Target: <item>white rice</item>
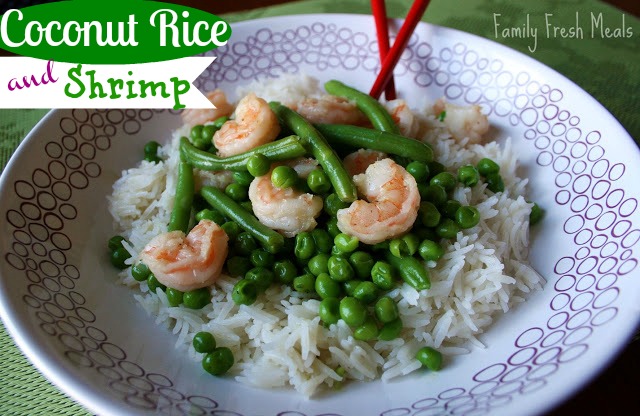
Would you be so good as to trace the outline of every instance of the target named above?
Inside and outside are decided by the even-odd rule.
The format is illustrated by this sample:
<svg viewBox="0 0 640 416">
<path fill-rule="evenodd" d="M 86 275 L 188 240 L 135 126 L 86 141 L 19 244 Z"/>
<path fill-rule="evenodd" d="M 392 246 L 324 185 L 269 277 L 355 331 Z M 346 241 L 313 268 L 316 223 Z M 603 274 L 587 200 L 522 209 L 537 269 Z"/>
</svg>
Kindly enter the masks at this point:
<svg viewBox="0 0 640 416">
<path fill-rule="evenodd" d="M 414 354 L 423 346 L 432 346 L 447 355 L 465 354 L 473 347 L 483 347 L 476 337 L 485 331 L 495 318 L 526 298 L 528 293 L 541 287 L 544 281 L 528 264 L 528 222 L 531 206 L 524 198 L 527 180 L 516 177 L 516 157 L 508 139 L 503 145 L 493 142 L 483 145 L 465 145 L 450 138 L 443 124 L 426 110 L 416 114 L 429 128 L 424 133 L 424 140 L 431 144 L 438 160 L 453 172 L 460 166 L 476 163 L 486 156 L 498 162 L 505 185 L 505 192 L 496 194 L 485 191 L 486 186 L 483 182 L 472 188 L 457 187 L 453 195 L 461 204 L 477 206 L 482 220 L 476 227 L 459 233 L 438 264 L 429 261 L 432 289 L 419 292 L 404 283 L 387 294 L 396 301 L 404 326 L 402 337 L 391 341 L 364 342 L 353 339 L 351 328 L 341 321 L 325 329 L 317 314 L 319 301 L 285 286 L 272 286 L 251 306 L 237 306 L 231 298 L 231 290 L 237 279 L 223 275 L 211 289 L 213 302 L 200 310 L 169 306 L 164 292 L 150 293 L 146 282 L 138 283 L 131 277 L 129 269 L 121 273 L 121 283 L 133 288 L 136 299 L 147 312 L 177 335 L 176 346 L 185 350 L 195 361 L 202 358 L 191 347 L 192 336 L 199 331 L 212 331 L 219 346 L 227 346 L 233 351 L 236 362 L 230 373 L 240 382 L 266 388 L 292 386 L 303 395 L 310 396 L 323 386 L 329 387 L 343 379 L 336 371 L 339 367 L 345 370 L 345 379 L 368 380 L 379 378 L 387 380 L 411 373 L 421 367 Z M 131 243 L 126 247 L 132 253 L 131 264 L 138 260 L 138 255 L 148 241 L 165 230 L 172 206 L 179 156 L 177 139 L 160 150 L 167 160 L 157 164 L 142 161 L 138 167 L 126 170 L 114 185 L 108 204 L 117 229 Z M 287 103 L 304 96 L 321 94 L 316 81 L 306 76 L 288 76 L 284 78 L 246 87 L 239 95 L 251 90 L 268 100 L 278 100 Z M 224 187 L 230 180 L 229 174 L 197 173 L 198 182 Z"/>
</svg>

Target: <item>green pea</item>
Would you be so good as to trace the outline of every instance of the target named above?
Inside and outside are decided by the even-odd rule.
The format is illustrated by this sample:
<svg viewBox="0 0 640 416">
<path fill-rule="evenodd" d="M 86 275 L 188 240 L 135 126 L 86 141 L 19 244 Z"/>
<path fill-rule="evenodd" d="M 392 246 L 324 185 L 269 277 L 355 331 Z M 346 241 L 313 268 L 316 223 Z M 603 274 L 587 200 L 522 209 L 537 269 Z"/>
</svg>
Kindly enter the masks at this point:
<svg viewBox="0 0 640 416">
<path fill-rule="evenodd" d="M 124 247 L 120 247 L 113 251 L 110 256 L 110 260 L 112 265 L 118 269 L 123 270 L 129 267 L 129 265 L 125 264 L 125 261 L 129 259 L 131 255 Z"/>
<path fill-rule="evenodd" d="M 202 364 L 205 371 L 215 376 L 220 376 L 226 373 L 234 364 L 234 359 L 232 351 L 229 348 L 221 347 L 216 349 L 212 352 L 208 353 L 203 357 Z"/>
<path fill-rule="evenodd" d="M 205 141 L 209 143 L 211 143 L 214 134 L 219 128 L 212 124 L 208 124 L 203 126 L 201 137 L 203 141 Z"/>
<path fill-rule="evenodd" d="M 369 341 L 375 339 L 379 334 L 379 332 L 376 321 L 370 316 L 368 316 L 363 324 L 359 326 L 353 331 L 353 335 L 355 339 L 363 341 Z"/>
<path fill-rule="evenodd" d="M 240 203 L 240 205 L 247 211 L 251 213 L 253 213 L 253 209 L 251 200 L 247 200 Z"/>
<path fill-rule="evenodd" d="M 317 228 L 310 232 L 312 236 L 315 243 L 316 249 L 321 253 L 330 253 L 333 246 L 333 238 L 328 231 L 318 228 Z"/>
<path fill-rule="evenodd" d="M 417 161 L 413 161 L 408 164 L 406 168 L 407 172 L 413 176 L 418 183 L 426 181 L 429 176 L 429 169 L 426 163 Z"/>
<path fill-rule="evenodd" d="M 478 183 L 479 179 L 479 172 L 474 166 L 470 165 L 466 165 L 459 168 L 457 174 L 458 181 L 462 183 L 468 187 L 473 187 Z"/>
<path fill-rule="evenodd" d="M 350 205 L 349 204 L 340 200 L 340 199 L 336 193 L 331 193 L 325 198 L 324 203 L 324 210 L 329 216 L 334 217 L 337 215 L 338 210 L 346 208 Z"/>
<path fill-rule="evenodd" d="M 295 242 L 294 253 L 297 258 L 304 259 L 310 259 L 316 252 L 315 242 L 310 232 L 302 232 L 297 234 L 295 238 Z"/>
<path fill-rule="evenodd" d="M 342 286 L 347 296 L 349 296 L 353 297 L 355 293 L 355 290 L 357 287 L 361 282 L 362 281 L 358 280 L 353 279 L 355 280 L 350 280 L 342 283 Z"/>
<path fill-rule="evenodd" d="M 425 201 L 430 196 L 429 193 L 430 192 L 429 187 L 430 185 L 427 183 L 418 183 L 417 186 L 421 201 Z"/>
<path fill-rule="evenodd" d="M 234 286 L 232 293 L 232 300 L 238 305 L 251 305 L 256 301 L 258 293 L 258 289 L 256 283 L 253 281 L 244 279 L 240 279 Z"/>
<path fill-rule="evenodd" d="M 433 203 L 424 201 L 420 203 L 418 214 L 420 221 L 424 226 L 429 227 L 433 227 L 437 226 L 441 219 L 441 215 L 438 209 Z"/>
<path fill-rule="evenodd" d="M 334 280 L 326 273 L 321 273 L 316 277 L 314 286 L 316 292 L 322 299 L 331 298 L 336 298 L 340 296 L 341 292 L 341 288 L 340 283 Z"/>
<path fill-rule="evenodd" d="M 347 296 L 343 298 L 340 302 L 339 309 L 341 319 L 350 327 L 358 327 L 362 325 L 365 321 L 367 317 L 367 311 L 365 306 L 356 298 Z"/>
<path fill-rule="evenodd" d="M 338 322 L 340 318 L 340 302 L 337 298 L 333 297 L 323 299 L 320 303 L 319 308 L 319 316 L 322 321 L 327 324 L 334 324 Z"/>
<path fill-rule="evenodd" d="M 444 255 L 445 251 L 443 247 L 439 244 L 429 239 L 424 239 L 421 243 L 419 247 L 419 255 L 426 261 L 437 261 Z"/>
<path fill-rule="evenodd" d="M 232 256 L 227 259 L 225 264 L 229 275 L 235 277 L 240 276 L 244 276 L 245 273 L 252 268 L 252 264 L 248 258 L 243 256 Z"/>
<path fill-rule="evenodd" d="M 317 169 L 310 172 L 307 178 L 306 182 L 311 191 L 316 194 L 325 194 L 330 190 L 332 186 L 328 176 L 322 169 Z"/>
<path fill-rule="evenodd" d="M 457 234 L 460 230 L 460 228 L 456 222 L 450 219 L 446 218 L 445 217 L 435 229 L 438 236 L 442 238 L 448 238 L 446 239 L 456 238 Z"/>
<path fill-rule="evenodd" d="M 340 233 L 334 237 L 334 244 L 336 248 L 340 251 L 344 253 L 350 253 L 354 251 L 358 248 L 359 242 L 358 238 L 344 233 Z"/>
<path fill-rule="evenodd" d="M 241 232 L 241 228 L 240 227 L 236 222 L 232 221 L 226 221 L 228 222 L 224 222 L 221 226 L 222 230 L 226 233 L 230 241 L 235 241 Z"/>
<path fill-rule="evenodd" d="M 455 176 L 449 172 L 441 172 L 434 176 L 430 180 L 430 185 L 438 185 L 445 189 L 445 191 L 450 191 L 454 189 L 456 185 L 457 181 Z"/>
<path fill-rule="evenodd" d="M 343 257 L 347 257 L 349 253 L 346 253 L 342 251 L 336 246 L 334 245 L 331 250 L 330 255 L 332 256 Z"/>
<path fill-rule="evenodd" d="M 412 160 L 407 157 L 402 156 L 398 155 L 391 155 L 392 160 L 398 164 L 406 169 L 407 166 L 410 162 Z"/>
<path fill-rule="evenodd" d="M 312 293 L 315 289 L 315 283 L 316 277 L 310 273 L 306 273 L 296 277 L 293 281 L 293 286 L 296 291 L 303 293 Z"/>
<path fill-rule="evenodd" d="M 375 263 L 375 261 L 372 256 L 368 253 L 364 251 L 355 251 L 349 256 L 348 260 L 355 272 L 356 277 L 360 279 L 367 279 L 370 277 L 372 268 Z"/>
<path fill-rule="evenodd" d="M 156 155 L 152 156 L 153 155 L 145 155 L 144 158 L 144 160 L 149 161 L 147 162 L 159 163 L 163 160 L 162 159 Z"/>
<path fill-rule="evenodd" d="M 271 268 L 274 264 L 275 259 L 273 254 L 266 251 L 267 250 L 259 249 L 252 252 L 249 257 L 251 264 L 257 267 Z"/>
<path fill-rule="evenodd" d="M 298 177 L 295 184 L 294 185 L 295 189 L 303 193 L 312 193 L 312 189 L 308 186 L 307 182 L 304 178 Z"/>
<path fill-rule="evenodd" d="M 200 211 L 195 215 L 196 222 L 199 222 L 205 219 L 212 221 L 219 225 L 223 225 L 225 223 L 225 219 L 223 215 L 219 211 L 215 210 L 208 209 L 204 209 Z"/>
<path fill-rule="evenodd" d="M 369 281 L 361 281 L 356 287 L 354 291 L 353 296 L 365 304 L 369 304 L 376 300 L 378 296 L 378 287 L 373 282 Z"/>
<path fill-rule="evenodd" d="M 328 220 L 327 221 L 326 225 L 327 231 L 331 237 L 332 239 L 336 236 L 341 233 L 340 229 L 338 227 L 337 222 L 337 218 L 333 217 Z"/>
<path fill-rule="evenodd" d="M 246 171 L 239 171 L 233 173 L 233 180 L 238 184 L 242 186 L 248 187 L 251 183 L 253 180 L 253 175 Z"/>
<path fill-rule="evenodd" d="M 480 175 L 485 176 L 485 177 L 491 174 L 499 173 L 500 168 L 498 164 L 492 160 L 487 158 L 482 158 L 477 164 L 477 169 Z"/>
<path fill-rule="evenodd" d="M 176 289 L 172 288 L 168 287 L 170 288 L 166 288 L 165 293 L 167 297 L 168 302 L 171 307 L 176 307 L 183 303 L 183 292 L 180 291 Z"/>
<path fill-rule="evenodd" d="M 375 316 L 378 320 L 383 323 L 388 323 L 398 319 L 399 315 L 398 309 L 396 303 L 389 296 L 386 296 L 379 298 L 374 307 Z"/>
<path fill-rule="evenodd" d="M 260 153 L 256 153 L 248 158 L 246 167 L 248 172 L 255 177 L 259 177 L 265 175 L 269 172 L 270 168 L 270 162 L 268 158 L 264 155 Z"/>
<path fill-rule="evenodd" d="M 144 149 L 144 155 L 147 156 L 156 156 L 158 150 L 160 146 L 158 142 L 156 141 L 150 141 L 145 144 Z"/>
<path fill-rule="evenodd" d="M 211 294 L 209 288 L 206 287 L 185 292 L 184 291 L 183 298 L 183 303 L 185 307 L 192 309 L 201 309 L 211 302 Z"/>
<path fill-rule="evenodd" d="M 536 203 L 534 203 L 531 209 L 529 225 L 534 225 L 541 221 L 545 214 L 545 211 Z"/>
<path fill-rule="evenodd" d="M 229 117 L 227 116 L 222 116 L 213 121 L 212 125 L 217 129 L 220 129 L 229 119 Z"/>
<path fill-rule="evenodd" d="M 403 324 L 401 318 L 396 319 L 384 324 L 381 329 L 379 333 L 378 338 L 383 341 L 390 341 L 399 337 L 403 328 Z"/>
<path fill-rule="evenodd" d="M 150 274 L 147 279 L 148 289 L 149 287 L 150 292 L 156 294 L 158 288 L 160 288 L 163 292 L 166 288 L 166 286 L 160 283 L 157 279 L 154 274 Z"/>
<path fill-rule="evenodd" d="M 202 136 L 203 125 L 196 125 L 191 128 L 189 136 L 192 142 L 195 140 L 200 140 Z"/>
<path fill-rule="evenodd" d="M 255 240 L 252 235 L 247 232 L 242 232 L 235 238 L 234 248 L 239 255 L 249 256 L 252 252 L 258 248 L 257 242 Z"/>
<path fill-rule="evenodd" d="M 474 207 L 470 206 L 462 206 L 456 210 L 455 219 L 458 225 L 463 229 L 467 229 L 475 227 L 480 221 L 480 215 L 478 209 Z"/>
<path fill-rule="evenodd" d="M 140 262 L 133 266 L 131 270 L 132 277 L 137 281 L 141 282 L 146 280 L 151 272 L 150 271 L 148 267 L 144 263 Z"/>
<path fill-rule="evenodd" d="M 213 352 L 216 348 L 216 341 L 214 337 L 210 332 L 200 331 L 194 335 L 192 343 L 194 348 L 196 352 L 201 353 L 208 353 Z"/>
<path fill-rule="evenodd" d="M 391 290 L 395 285 L 395 276 L 393 267 L 390 264 L 383 261 L 377 261 L 372 268 L 371 275 L 373 283 L 381 289 L 384 290 Z"/>
<path fill-rule="evenodd" d="M 444 165 L 436 161 L 431 161 L 433 162 L 428 162 L 427 165 L 429 169 L 429 173 L 431 178 L 446 170 Z"/>
<path fill-rule="evenodd" d="M 318 276 L 322 273 L 328 273 L 328 261 L 330 256 L 325 253 L 320 253 L 310 259 L 307 265 L 310 272 L 316 276 Z"/>
<path fill-rule="evenodd" d="M 228 196 L 234 201 L 239 202 L 246 201 L 248 198 L 248 187 L 241 185 L 237 183 L 232 183 L 227 185 L 224 192 Z"/>
<path fill-rule="evenodd" d="M 123 247 L 123 246 L 122 242 L 126 239 L 124 237 L 117 235 L 118 236 L 111 237 L 108 241 L 108 250 L 112 252 L 118 249 Z"/>
<path fill-rule="evenodd" d="M 418 250 L 419 242 L 418 238 L 413 234 L 408 234 L 400 238 L 392 239 L 389 245 L 389 251 L 395 256 L 401 258 L 407 256 L 411 256 Z"/>
<path fill-rule="evenodd" d="M 442 354 L 438 351 L 430 347 L 423 347 L 416 353 L 416 357 L 421 364 L 427 368 L 432 371 L 437 371 L 441 369 L 442 363 Z"/>
<path fill-rule="evenodd" d="M 415 227 L 412 229 L 412 233 L 413 233 L 417 236 L 420 241 L 427 239 L 432 240 L 434 241 L 439 239 L 433 228 L 421 227 Z"/>
<path fill-rule="evenodd" d="M 374 252 L 378 252 L 385 251 L 389 250 L 389 240 L 386 240 L 379 243 L 377 243 L 371 246 L 371 248 Z"/>
<path fill-rule="evenodd" d="M 447 200 L 447 192 L 442 186 L 438 185 L 430 185 L 425 189 L 425 194 L 422 200 L 430 202 L 437 206 L 444 204 Z"/>
<path fill-rule="evenodd" d="M 500 174 L 496 173 L 492 173 L 486 176 L 487 188 L 493 192 L 496 193 L 500 192 L 504 192 L 505 188 L 503 180 Z"/>
<path fill-rule="evenodd" d="M 274 263 L 273 268 L 274 273 L 275 277 L 279 282 L 284 283 L 291 283 L 298 274 L 298 269 L 292 261 L 288 260 L 281 260 Z"/>
<path fill-rule="evenodd" d="M 344 282 L 353 279 L 355 273 L 352 266 L 347 259 L 342 257 L 336 256 L 330 256 L 328 263 L 328 268 L 331 278 L 339 282 Z"/>
<path fill-rule="evenodd" d="M 272 271 L 266 268 L 262 267 L 254 267 L 247 272 L 244 277 L 244 280 L 253 281 L 256 285 L 258 292 L 262 292 L 269 288 L 273 282 L 274 278 L 274 275 Z"/>
<path fill-rule="evenodd" d="M 443 216 L 450 219 L 455 220 L 456 218 L 456 211 L 462 206 L 461 203 L 455 200 L 447 200 L 441 207 L 441 211 Z"/>
<path fill-rule="evenodd" d="M 274 168 L 271 174 L 271 180 L 274 186 L 281 188 L 289 188 L 295 185 L 299 178 L 296 172 L 291 166 L 281 165 Z"/>
</svg>

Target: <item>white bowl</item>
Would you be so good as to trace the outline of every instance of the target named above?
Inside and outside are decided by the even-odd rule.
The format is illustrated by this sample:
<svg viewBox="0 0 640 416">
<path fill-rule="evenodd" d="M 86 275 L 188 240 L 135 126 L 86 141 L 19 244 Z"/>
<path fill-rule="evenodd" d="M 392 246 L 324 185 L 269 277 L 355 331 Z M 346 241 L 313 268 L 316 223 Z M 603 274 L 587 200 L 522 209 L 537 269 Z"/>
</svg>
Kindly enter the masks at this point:
<svg viewBox="0 0 640 416">
<path fill-rule="evenodd" d="M 20 146 L 1 177 L 0 212 L 8 230 L 1 239 L 0 311 L 6 326 L 22 350 L 51 381 L 91 410 L 99 414 L 168 413 L 243 415 L 318 415 L 421 415 L 446 413 L 475 414 L 539 414 L 573 393 L 597 373 L 626 344 L 639 319 L 638 241 L 640 237 L 639 193 L 640 159 L 637 146 L 609 113 L 589 95 L 563 77 L 530 58 L 489 41 L 454 30 L 420 24 L 396 71 L 396 85 L 400 95 L 411 103 L 434 100 L 443 95 L 458 103 L 478 103 L 485 109 L 499 137 L 512 137 L 524 171 L 530 179 L 531 198 L 546 208 L 548 214 L 532 236 L 531 263 L 547 280 L 546 288 L 496 322 L 481 338 L 488 348 L 452 359 L 440 373 L 422 373 L 391 382 L 352 383 L 341 391 L 308 400 L 292 391 L 257 390 L 226 378 L 212 378 L 174 346 L 174 336 L 158 326 L 134 301 L 131 291 L 115 284 L 115 271 L 108 261 L 105 243 L 113 232 L 106 197 L 121 171 L 138 163 L 143 144 L 150 139 L 168 140 L 181 119 L 170 111 L 134 110 L 54 110 L 45 117 Z M 229 92 L 257 77 L 273 77 L 285 72 L 307 72 L 324 81 L 335 77 L 365 91 L 372 84 L 379 65 L 372 17 L 352 15 L 306 15 L 265 19 L 236 24 L 230 45 L 213 52 L 218 58 L 196 83 L 202 89 L 222 88 Z"/>
</svg>

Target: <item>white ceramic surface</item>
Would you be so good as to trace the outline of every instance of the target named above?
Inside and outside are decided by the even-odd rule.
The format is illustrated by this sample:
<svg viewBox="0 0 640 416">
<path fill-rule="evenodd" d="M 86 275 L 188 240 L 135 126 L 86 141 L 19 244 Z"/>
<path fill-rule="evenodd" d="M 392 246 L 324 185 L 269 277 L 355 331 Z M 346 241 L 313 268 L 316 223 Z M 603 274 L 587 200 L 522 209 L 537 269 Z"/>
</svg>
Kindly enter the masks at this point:
<svg viewBox="0 0 640 416">
<path fill-rule="evenodd" d="M 590 96 L 563 77 L 530 58 L 484 39 L 450 29 L 420 24 L 395 74 L 399 95 L 415 105 L 446 95 L 453 103 L 479 103 L 489 115 L 496 138 L 512 137 L 525 175 L 530 178 L 530 197 L 548 210 L 544 221 L 532 234 L 531 263 L 547 280 L 546 288 L 494 324 L 481 338 L 488 348 L 449 360 L 441 373 L 418 373 L 390 383 L 350 383 L 345 389 L 308 400 L 291 391 L 267 391 L 247 387 L 232 380 L 210 377 L 174 347 L 174 336 L 156 324 L 135 302 L 130 291 L 114 284 L 116 272 L 108 262 L 105 243 L 113 232 L 105 198 L 121 171 L 138 163 L 145 141 L 169 139 L 180 118 L 169 111 L 133 110 L 61 110 L 51 112 L 28 136 L 7 166 L 0 184 L 0 214 L 7 230 L 1 238 L 0 312 L 6 326 L 24 352 L 47 377 L 91 410 L 99 414 L 338 415 L 539 414 L 572 394 L 598 372 L 627 342 L 639 319 L 640 282 L 637 270 L 640 233 L 639 186 L 640 156 L 636 145 L 610 114 Z M 366 91 L 373 82 L 379 65 L 372 17 L 353 15 L 306 15 L 265 19 L 236 24 L 230 46 L 213 51 L 218 58 L 196 83 L 201 89 L 223 88 L 229 92 L 257 77 L 273 77 L 285 72 L 307 72 L 324 81 L 335 77 Z"/>
</svg>

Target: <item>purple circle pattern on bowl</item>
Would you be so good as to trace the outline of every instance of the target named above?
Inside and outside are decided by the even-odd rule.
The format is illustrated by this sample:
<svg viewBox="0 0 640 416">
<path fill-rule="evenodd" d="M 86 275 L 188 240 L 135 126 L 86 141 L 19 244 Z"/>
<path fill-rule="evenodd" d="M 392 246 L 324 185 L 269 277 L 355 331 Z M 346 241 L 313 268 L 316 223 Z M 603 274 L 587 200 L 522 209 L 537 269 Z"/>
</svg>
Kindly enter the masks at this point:
<svg viewBox="0 0 640 416">
<path fill-rule="evenodd" d="M 500 59 L 490 60 L 461 43 L 438 50 L 414 34 L 397 69 L 398 74 L 409 74 L 419 87 L 439 86 L 450 100 L 482 106 L 486 113 L 524 128 L 523 140 L 529 141 L 537 153 L 537 164 L 556 173 L 555 203 L 569 207 L 573 214 L 564 220 L 563 230 L 576 244 L 575 254 L 556 259 L 554 270 L 557 277 L 544 326 L 525 329 L 515 338 L 511 355 L 474 373 L 471 387 L 454 387 L 398 408 L 385 410 L 379 415 L 485 414 L 512 401 L 516 395 L 527 395 L 545 387 L 548 378 L 565 363 L 580 359 L 590 347 L 585 341 L 618 315 L 618 278 L 635 270 L 639 261 L 633 250 L 640 238 L 640 229 L 627 218 L 637 211 L 638 201 L 615 186 L 625 172 L 625 165 L 606 160 L 600 131 L 582 131 L 579 117 L 562 108 L 563 92 L 534 80 L 528 72 L 511 73 Z M 75 265 L 67 263 L 66 253 L 74 244 L 64 231 L 64 225 L 76 218 L 79 209 L 68 202 L 73 194 L 85 190 L 92 179 L 100 176 L 102 168 L 94 160 L 97 153 L 110 150 L 111 140 L 118 130 L 134 136 L 155 113 L 150 110 L 116 110 L 98 111 L 76 110 L 59 122 L 60 136 L 43 145 L 48 160 L 29 177 L 14 181 L 13 187 L 17 197 L 13 207 L 4 213 L 14 241 L 4 260 L 27 278 L 23 300 L 40 323 L 40 329 L 65 347 L 65 357 L 77 366 L 94 368 L 103 377 L 107 386 L 133 408 L 183 414 L 190 412 L 239 414 L 221 410 L 213 398 L 186 395 L 174 389 L 174 382 L 164 375 L 148 372 L 128 359 L 125 350 L 108 341 L 108 335 L 96 325 L 96 318 L 82 294 L 73 290 L 81 274 Z M 195 83 L 201 90 L 214 90 L 219 84 L 273 77 L 279 74 L 299 72 L 301 64 L 312 65 L 320 71 L 331 70 L 376 72 L 379 68 L 376 41 L 367 34 L 331 24 L 315 23 L 281 31 L 265 28 L 242 40 L 214 51 L 218 58 Z M 284 411 L 280 415 L 306 415 L 296 411 Z"/>
</svg>

